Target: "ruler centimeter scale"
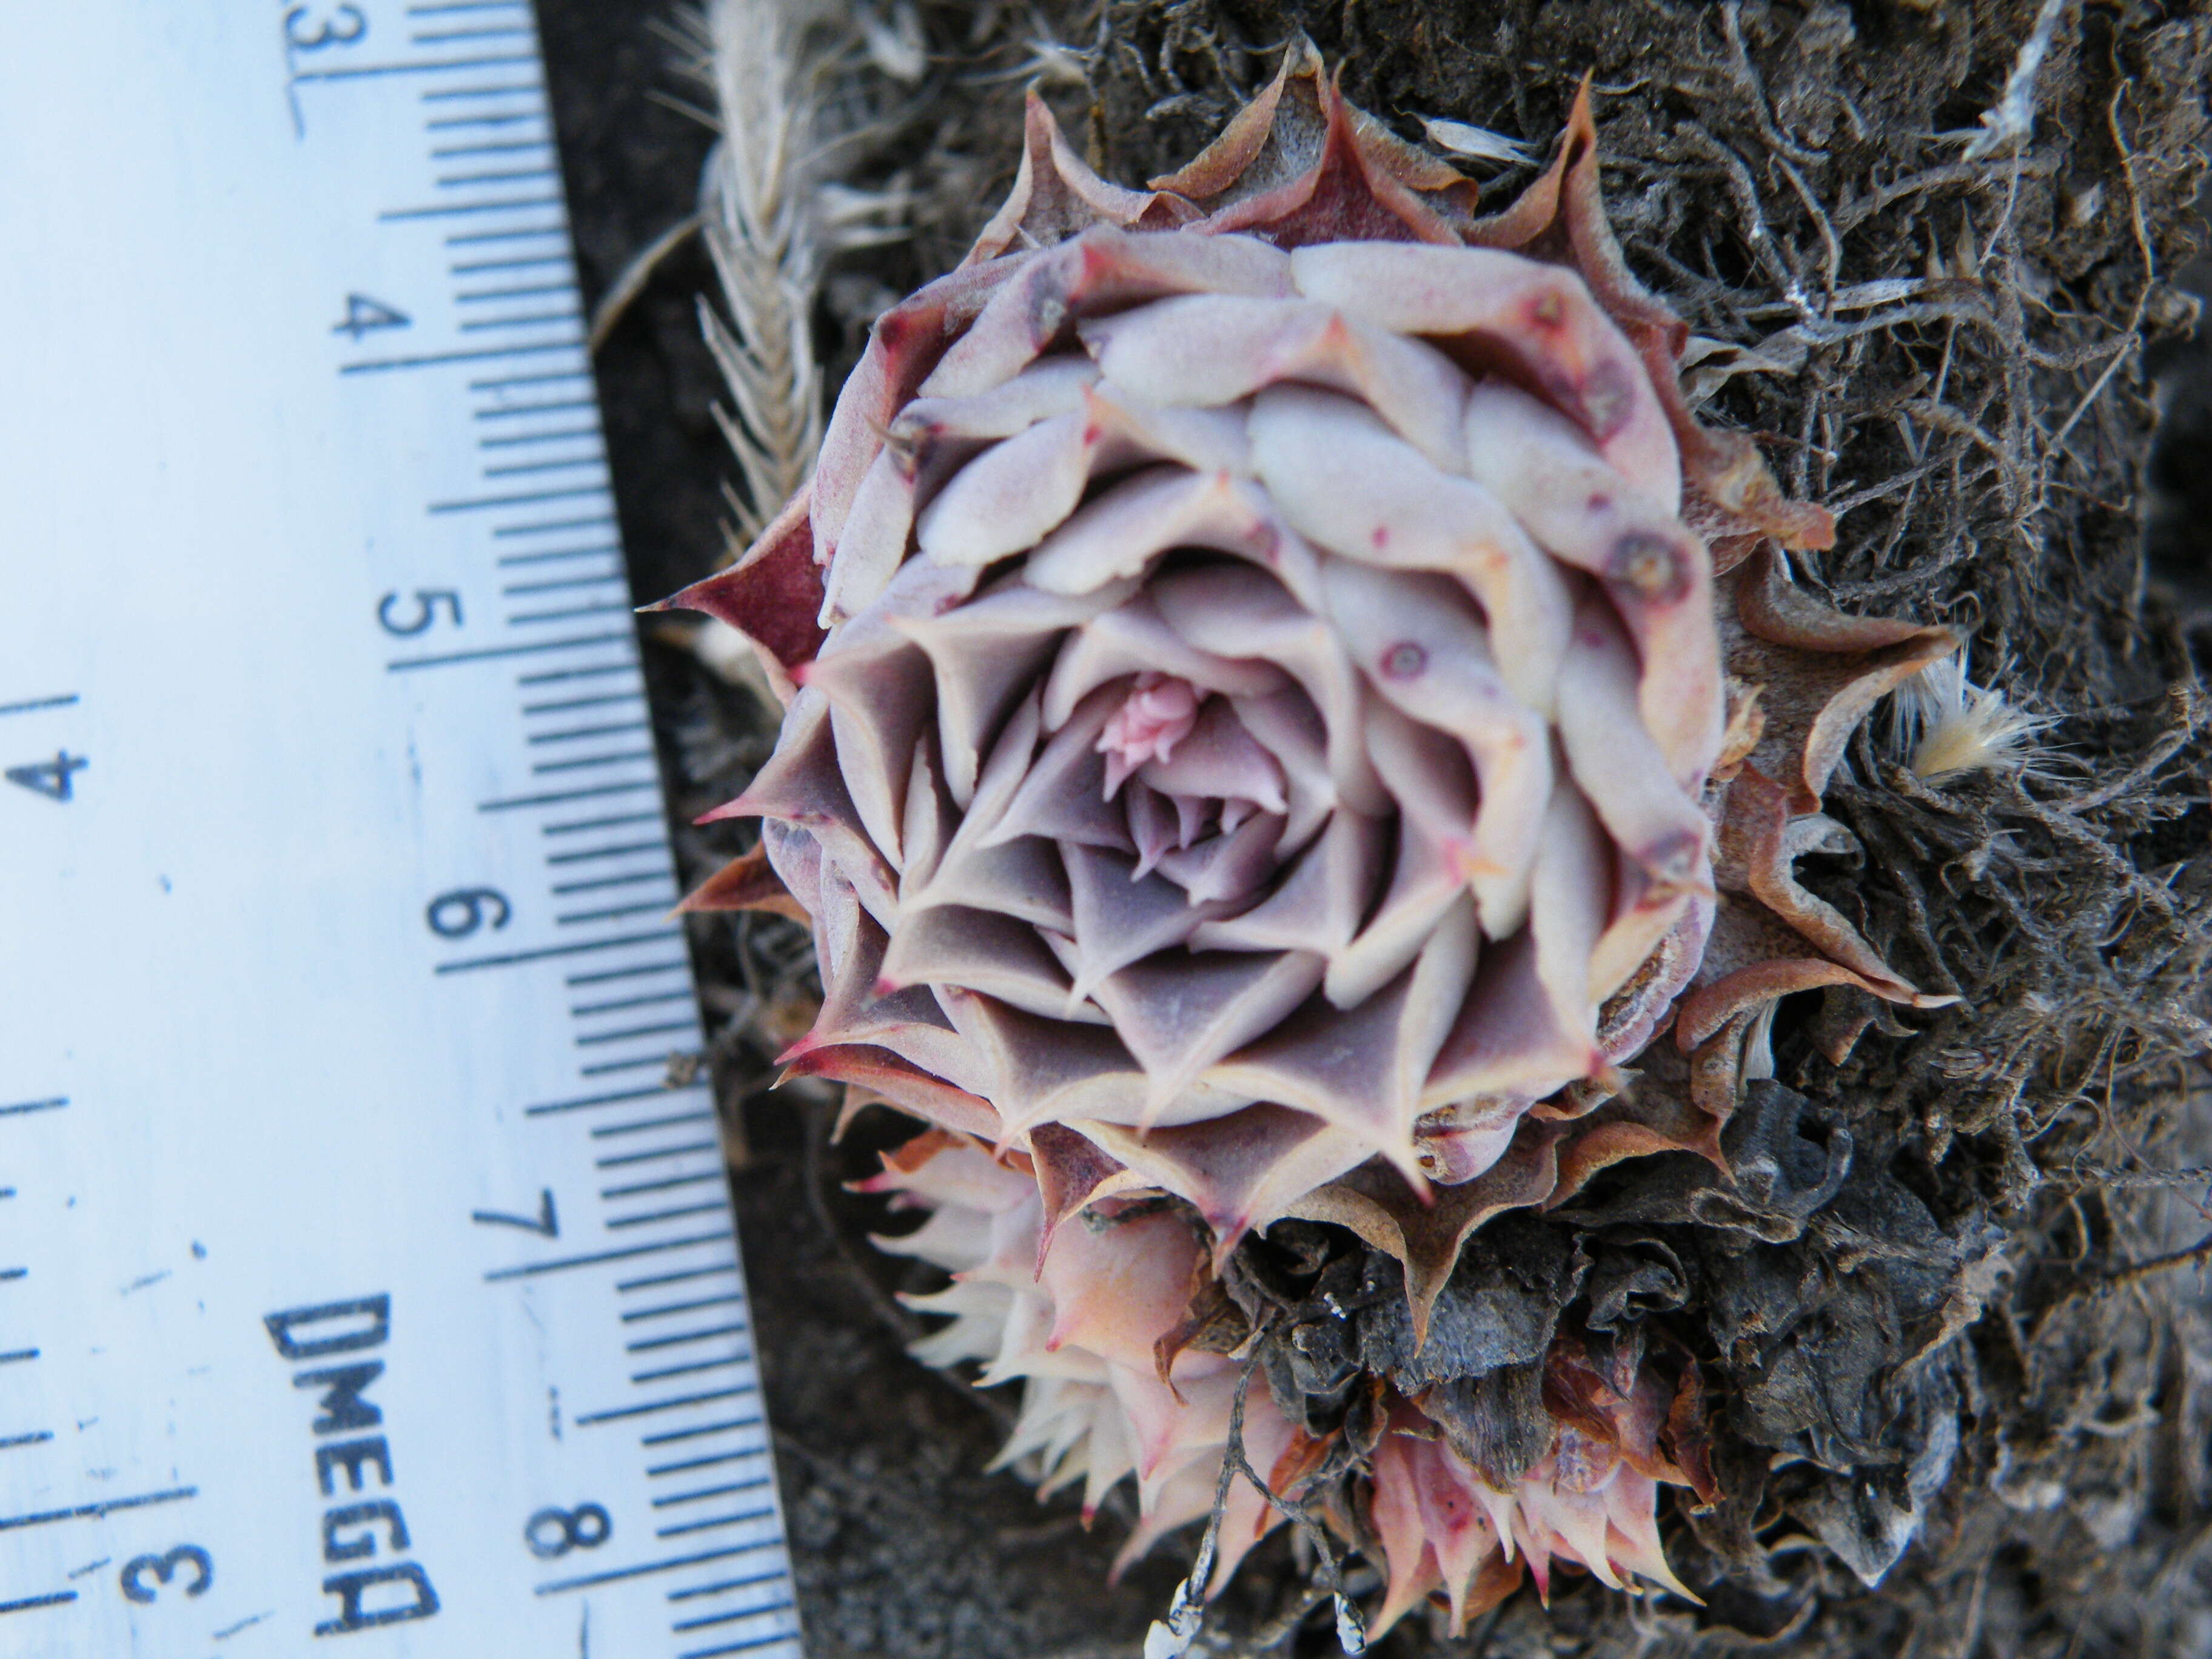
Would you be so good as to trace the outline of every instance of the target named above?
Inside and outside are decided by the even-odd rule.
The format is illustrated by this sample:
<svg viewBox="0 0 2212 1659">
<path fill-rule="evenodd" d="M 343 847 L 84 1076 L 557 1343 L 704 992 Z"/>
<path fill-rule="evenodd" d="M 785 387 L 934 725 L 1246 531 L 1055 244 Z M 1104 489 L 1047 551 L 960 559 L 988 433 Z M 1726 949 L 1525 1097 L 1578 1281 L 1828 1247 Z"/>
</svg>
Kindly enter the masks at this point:
<svg viewBox="0 0 2212 1659">
<path fill-rule="evenodd" d="M 82 1659 L 265 1659 L 323 1651 L 374 1659 L 798 1659 L 798 1623 L 710 1092 L 692 1060 L 702 1044 L 615 521 L 542 70 L 528 2 L 76 0 L 0 20 L 6 310 L 14 341 L 0 413 L 0 1653 Z"/>
</svg>

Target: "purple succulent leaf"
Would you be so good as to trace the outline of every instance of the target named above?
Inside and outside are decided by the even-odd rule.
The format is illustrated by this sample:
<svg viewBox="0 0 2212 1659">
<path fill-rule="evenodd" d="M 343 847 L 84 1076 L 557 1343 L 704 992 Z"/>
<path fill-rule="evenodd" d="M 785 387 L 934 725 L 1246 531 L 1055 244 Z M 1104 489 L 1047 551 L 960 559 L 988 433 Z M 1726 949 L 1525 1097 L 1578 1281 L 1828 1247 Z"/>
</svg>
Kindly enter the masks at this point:
<svg viewBox="0 0 2212 1659">
<path fill-rule="evenodd" d="M 1258 475 L 1292 527 L 1317 545 L 1346 559 L 1389 568 L 1445 572 L 1462 580 L 1489 617 L 1501 672 L 1517 700 L 1544 719 L 1552 714 L 1553 685 L 1571 617 L 1573 597 L 1557 567 L 1536 546 L 1495 495 L 1480 485 L 1437 469 L 1387 429 L 1364 405 L 1340 396 L 1297 386 L 1275 386 L 1255 398 L 1250 428 Z"/>
<path fill-rule="evenodd" d="M 1212 1079 L 1240 1091 L 1297 1108 L 1353 1136 L 1419 1179 L 1413 1133 L 1431 1067 L 1472 981 L 1479 949 L 1473 902 L 1462 892 L 1429 933 L 1414 960 L 1381 989 L 1344 1008 L 1322 998 L 1215 1068 Z"/>
<path fill-rule="evenodd" d="M 1360 737 L 1363 686 L 1343 642 L 1323 617 L 1299 604 L 1286 586 L 1255 568 L 1230 564 L 1171 572 L 1151 581 L 1147 592 L 1180 636 L 1200 649 L 1223 653 L 1239 652 L 1285 671 L 1303 688 L 1326 734 L 1326 753 L 1340 803 L 1377 817 L 1391 810 Z"/>
<path fill-rule="evenodd" d="M 1573 272 L 1489 248 L 1445 248 L 1401 243 L 1340 243 L 1304 246 L 1290 256 L 1298 292 L 1392 332 L 1424 337 L 1457 357 L 1494 362 L 1502 351 L 1560 408 L 1574 410 L 1610 464 L 1671 515 L 1680 506 L 1681 466 L 1673 429 L 1633 348 Z"/>
<path fill-rule="evenodd" d="M 1147 1128 L 1212 1065 L 1249 1041 L 1277 1027 L 1320 983 L 1323 960 L 1310 951 L 1275 953 L 1166 952 L 1122 969 L 1103 980 L 1094 994 L 1147 1075 L 1146 1113 L 1138 1127 Z"/>
<path fill-rule="evenodd" d="M 1139 590 L 1114 609 L 1103 611 L 1069 637 L 1061 647 L 1046 681 L 1042 714 L 1048 729 L 1056 730 L 1070 720 L 1079 702 L 1111 680 L 1144 675 L 1173 677 L 1206 692 L 1240 696 L 1265 696 L 1287 684 L 1283 672 L 1248 654 L 1238 657 L 1218 655 L 1193 646 L 1164 619 L 1151 591 Z"/>
<path fill-rule="evenodd" d="M 1235 402 L 1279 380 L 1298 380 L 1353 394 L 1438 467 L 1454 471 L 1462 465 L 1460 424 L 1469 382 L 1466 374 L 1430 346 L 1350 319 L 1333 307 L 1304 300 L 1255 301 L 1196 295 L 1085 323 L 1078 331 L 1109 384 L 1147 402 L 1167 406 L 1218 406 Z"/>
<path fill-rule="evenodd" d="M 1094 847 L 1062 845 L 1074 912 L 1071 943 L 1076 965 L 1073 969 L 1076 987 L 1086 996 L 1109 975 L 1152 954 L 1186 944 L 1201 925 L 1240 907 L 1224 901 L 1194 901 L 1184 889 L 1159 873 L 1139 874 L 1135 860 Z"/>
<path fill-rule="evenodd" d="M 1112 584 L 1077 598 L 1047 593 L 1016 578 L 994 583 L 969 603 L 933 613 L 896 616 L 892 624 L 928 656 L 933 675 L 939 743 L 945 763 L 945 780 L 957 806 L 965 811 L 973 800 L 983 751 L 1042 669 L 1051 663 L 1064 635 L 1115 606 L 1136 590 L 1133 584 Z"/>
<path fill-rule="evenodd" d="M 1358 932 L 1383 867 L 1388 836 L 1382 821 L 1346 810 L 1334 811 L 1317 840 L 1298 854 L 1283 880 L 1264 901 L 1233 917 L 1201 925 L 1192 936 L 1192 948 L 1205 951 L 1320 950 L 1334 962 Z"/>
<path fill-rule="evenodd" d="M 702 817 L 701 823 L 750 816 L 778 820 L 806 832 L 860 893 L 862 902 L 886 927 L 896 924 L 896 905 L 894 874 L 866 834 L 842 770 L 830 720 L 830 702 L 821 692 L 802 690 L 787 711 L 775 753 L 738 799 Z"/>
<path fill-rule="evenodd" d="M 1710 823 L 1698 803 L 1676 783 L 1637 717 L 1637 657 L 1630 641 L 1603 602 L 1591 593 L 1577 608 L 1574 632 L 1560 676 L 1559 727 L 1570 771 L 1608 831 L 1650 888 L 1670 893 L 1708 881 Z"/>
<path fill-rule="evenodd" d="M 1072 994 L 1069 977 L 1034 926 L 995 910 L 937 904 L 904 919 L 879 964 L 877 988 L 881 995 L 934 985 L 952 986 L 994 998 L 1013 1007 L 1050 1018 L 1098 1024 L 1113 1024 L 1109 1016 Z"/>
<path fill-rule="evenodd" d="M 1725 720 L 1709 556 L 1690 532 L 1603 461 L 1582 430 L 1533 397 L 1502 382 L 1480 383 L 1467 403 L 1468 460 L 1474 477 L 1496 492 L 1543 547 L 1564 562 L 1600 579 L 1642 653 L 1638 714 L 1673 772 L 1686 788 L 1700 785 L 1718 752 Z"/>
<path fill-rule="evenodd" d="M 1161 1127 L 1142 1135 L 1126 1124 L 1085 1121 L 1076 1126 L 1101 1148 L 1154 1185 L 1186 1196 L 1214 1233 L 1217 1267 L 1246 1231 L 1267 1225 L 1302 1196 L 1369 1160 L 1373 1150 L 1360 1137 L 1305 1112 L 1273 1103 L 1253 1103 L 1232 1114 L 1179 1126 Z"/>
<path fill-rule="evenodd" d="M 1087 308 L 1113 308 L 1181 295 L 1203 293 L 1264 298 L 1286 295 L 1291 291 L 1290 258 L 1266 243 L 1247 237 L 1184 238 L 1134 234 L 1103 224 L 1030 258 L 1017 277 L 998 290 L 963 337 L 946 351 L 920 389 L 924 398 L 958 397 L 987 392 L 1022 371 L 1058 338 L 1073 314 Z"/>
<path fill-rule="evenodd" d="M 1050 592 L 1084 594 L 1110 580 L 1141 575 L 1158 556 L 1176 547 L 1210 548 L 1267 563 L 1277 558 L 1285 529 L 1263 494 L 1230 471 L 1198 472 L 1182 466 L 1162 465 L 1142 470 L 1111 485 L 1082 506 L 1037 544 L 1024 568 L 1024 579 Z"/>
</svg>

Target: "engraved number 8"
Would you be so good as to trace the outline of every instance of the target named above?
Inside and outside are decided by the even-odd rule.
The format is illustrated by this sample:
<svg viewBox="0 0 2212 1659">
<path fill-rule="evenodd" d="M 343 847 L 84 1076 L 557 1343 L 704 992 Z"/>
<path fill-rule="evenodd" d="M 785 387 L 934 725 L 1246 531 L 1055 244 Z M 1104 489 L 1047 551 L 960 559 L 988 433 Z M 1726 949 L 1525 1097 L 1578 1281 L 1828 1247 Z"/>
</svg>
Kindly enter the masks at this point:
<svg viewBox="0 0 2212 1659">
<path fill-rule="evenodd" d="M 533 1555 L 542 1559 L 554 1559 L 568 1553 L 573 1548 L 597 1548 L 611 1534 L 611 1519 L 605 1508 L 595 1503 L 585 1503 L 570 1510 L 550 1505 L 532 1515 L 525 1528 L 525 1541 Z"/>
<path fill-rule="evenodd" d="M 330 8 L 327 17 L 316 15 L 322 8 L 305 4 L 294 7 L 285 16 L 285 34 L 288 43 L 296 50 L 311 51 L 333 46 L 348 45 L 361 40 L 367 31 L 368 21 L 359 7 L 349 3 Z M 312 21 L 314 33 L 307 33 L 304 26 Z"/>
</svg>

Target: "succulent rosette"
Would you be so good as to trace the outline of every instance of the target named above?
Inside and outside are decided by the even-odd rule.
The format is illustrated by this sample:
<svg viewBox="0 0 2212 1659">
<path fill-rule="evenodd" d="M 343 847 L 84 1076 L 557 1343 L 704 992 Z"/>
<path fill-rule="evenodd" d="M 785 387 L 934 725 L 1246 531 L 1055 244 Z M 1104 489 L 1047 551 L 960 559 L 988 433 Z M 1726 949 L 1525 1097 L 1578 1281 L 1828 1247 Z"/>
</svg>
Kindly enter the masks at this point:
<svg viewBox="0 0 2212 1659">
<path fill-rule="evenodd" d="M 1245 1234 L 1289 1216 L 1342 1225 L 1403 1264 L 1417 1342 L 1468 1233 L 1500 1209 L 1555 1200 L 1617 1158 L 1684 1147 L 1720 1160 L 1717 1135 L 1782 994 L 1830 987 L 1844 1042 L 1878 1000 L 1927 1004 L 1791 866 L 1847 835 L 1818 810 L 1845 741 L 1879 696 L 1952 646 L 1944 631 L 1835 617 L 1790 583 L 1785 550 L 1828 544 L 1828 515 L 1784 498 L 1747 438 L 1701 427 L 1676 384 L 1686 330 L 1628 275 L 1605 223 L 1586 92 L 1547 171 L 1501 213 L 1477 216 L 1474 185 L 1346 105 L 1307 46 L 1191 166 L 1139 192 L 1106 183 L 1081 163 L 1036 100 L 1015 188 L 962 267 L 884 314 L 837 404 L 814 479 L 739 562 L 671 601 L 711 612 L 748 636 L 787 707 L 775 755 L 722 817 L 760 817 L 763 845 L 708 882 L 692 908 L 780 908 L 811 925 L 825 992 L 819 1018 L 786 1062 L 993 1149 L 990 1263 L 963 1262 L 933 1352 L 1032 1378 L 1018 1446 L 1062 1478 L 1141 1477 L 1148 1516 L 1183 1516 L 1220 1463 L 1133 1450 L 1187 1389 L 1117 1336 L 1073 1368 L 1037 1369 L 1025 1335 L 1073 1306 L 1098 1240 L 1181 1227 L 1154 1218 L 1079 1233 L 1132 1199 L 1167 1195 L 1202 1222 L 1215 1270 Z M 1604 1492 L 1564 1449 L 1538 1486 L 1578 1497 L 1484 1512 L 1498 1561 L 1559 1558 L 1666 1581 L 1650 1528 L 1652 1456 Z M 1389 1533 L 1386 1468 L 1440 1492 L 1458 1473 L 1395 1427 L 1376 1451 L 1376 1531 Z M 1432 1570 L 1456 1607 L 1473 1593 L 1464 1541 L 1425 1568 L 1391 1554 L 1393 1601 Z M 1153 1314 L 1194 1281 L 1145 1279 Z"/>
<path fill-rule="evenodd" d="M 1026 1464 L 1045 1495 L 1079 1483 L 1086 1522 L 1116 1483 L 1134 1475 L 1141 1521 L 1121 1551 L 1116 1570 L 1142 1555 L 1166 1532 L 1208 1515 L 1213 1504 L 1242 1367 L 1228 1358 L 1184 1347 L 1167 1357 L 1162 1348 L 1183 1322 L 1202 1251 L 1182 1217 L 1136 1202 L 1110 1203 L 1047 1241 L 1037 1184 L 1019 1153 L 1002 1163 L 973 1139 L 932 1131 L 884 1158 L 884 1170 L 860 1189 L 894 1195 L 896 1206 L 927 1212 L 921 1229 L 877 1243 L 947 1271 L 954 1279 L 944 1291 L 906 1298 L 917 1310 L 953 1319 L 914 1348 L 917 1357 L 940 1367 L 977 1362 L 985 1387 L 1023 1381 L 1024 1407 L 997 1466 Z M 1279 1491 L 1288 1491 L 1300 1474 L 1301 1437 L 1262 1389 L 1249 1393 L 1240 1422 L 1243 1455 Z M 1248 1481 L 1232 1486 L 1221 1532 L 1214 1583 L 1224 1583 L 1248 1550 L 1282 1518 Z"/>
</svg>

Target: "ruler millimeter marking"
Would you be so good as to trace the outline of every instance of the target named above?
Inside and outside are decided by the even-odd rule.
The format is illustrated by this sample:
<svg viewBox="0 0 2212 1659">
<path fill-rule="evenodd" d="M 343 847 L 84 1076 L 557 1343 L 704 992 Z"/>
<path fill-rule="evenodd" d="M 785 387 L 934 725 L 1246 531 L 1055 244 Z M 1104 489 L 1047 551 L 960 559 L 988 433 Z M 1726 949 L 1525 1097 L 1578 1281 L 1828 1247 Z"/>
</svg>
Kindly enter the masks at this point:
<svg viewBox="0 0 2212 1659">
<path fill-rule="evenodd" d="M 39 158 L 0 203 L 17 350 L 0 417 L 0 482 L 12 510 L 0 587 L 0 1650 L 11 1655 L 264 1659 L 319 1650 L 398 1659 L 579 1654 L 580 1659 L 797 1659 L 797 1620 L 734 1238 L 668 844 L 532 20 L 526 0 L 287 0 L 182 10 L 156 0 L 88 0 L 0 17 L 0 151 Z"/>
</svg>

